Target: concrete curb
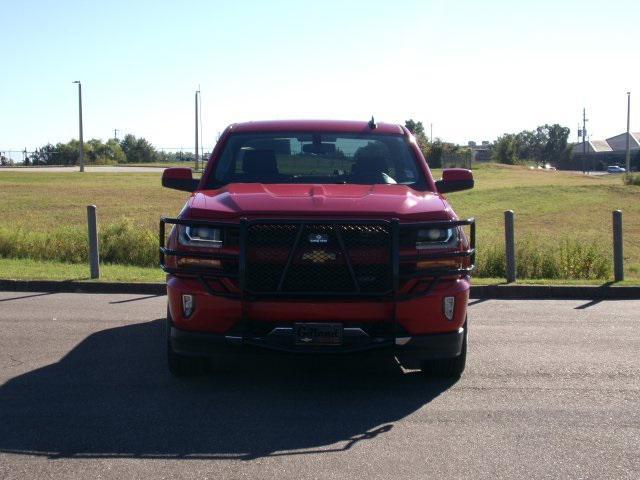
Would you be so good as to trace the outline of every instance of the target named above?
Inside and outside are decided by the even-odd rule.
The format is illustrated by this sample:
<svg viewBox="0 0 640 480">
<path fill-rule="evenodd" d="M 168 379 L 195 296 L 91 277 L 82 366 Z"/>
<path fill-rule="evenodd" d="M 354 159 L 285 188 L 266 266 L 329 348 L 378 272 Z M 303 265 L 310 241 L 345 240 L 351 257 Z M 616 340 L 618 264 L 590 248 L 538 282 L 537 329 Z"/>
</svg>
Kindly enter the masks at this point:
<svg viewBox="0 0 640 480">
<path fill-rule="evenodd" d="M 504 285 L 472 286 L 470 297 L 476 299 L 562 299 L 595 300 L 617 300 L 640 299 L 640 286 L 558 286 L 536 285 Z M 0 291 L 48 292 L 63 293 L 90 293 L 166 295 L 166 285 L 162 283 L 132 283 L 108 282 L 44 281 L 0 280 Z"/>
<path fill-rule="evenodd" d="M 562 285 L 504 285 L 472 286 L 470 297 L 480 299 L 567 299 L 590 300 L 621 300 L 640 299 L 640 286 L 596 286 Z"/>
<path fill-rule="evenodd" d="M 57 293 L 93 293 L 116 294 L 139 294 L 162 295 L 166 295 L 166 284 L 162 283 L 134 283 L 112 282 L 87 282 L 65 281 L 42 281 L 0 280 L 0 291 L 48 292 Z"/>
</svg>

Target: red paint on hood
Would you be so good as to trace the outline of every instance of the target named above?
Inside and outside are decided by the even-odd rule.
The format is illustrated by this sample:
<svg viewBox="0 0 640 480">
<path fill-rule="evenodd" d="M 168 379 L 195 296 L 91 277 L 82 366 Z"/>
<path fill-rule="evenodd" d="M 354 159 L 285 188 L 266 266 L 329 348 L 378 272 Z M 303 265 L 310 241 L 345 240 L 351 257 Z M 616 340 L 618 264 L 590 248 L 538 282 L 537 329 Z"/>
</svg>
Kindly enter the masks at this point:
<svg viewBox="0 0 640 480">
<path fill-rule="evenodd" d="M 431 192 L 420 192 L 403 185 L 303 184 L 269 184 L 247 183 L 245 184 L 231 184 L 216 190 L 203 190 L 194 193 L 188 203 L 189 211 L 188 216 L 192 218 L 230 218 L 242 216 L 310 216 L 375 217 L 423 220 L 448 220 L 454 216 L 448 205 L 438 194 Z"/>
</svg>

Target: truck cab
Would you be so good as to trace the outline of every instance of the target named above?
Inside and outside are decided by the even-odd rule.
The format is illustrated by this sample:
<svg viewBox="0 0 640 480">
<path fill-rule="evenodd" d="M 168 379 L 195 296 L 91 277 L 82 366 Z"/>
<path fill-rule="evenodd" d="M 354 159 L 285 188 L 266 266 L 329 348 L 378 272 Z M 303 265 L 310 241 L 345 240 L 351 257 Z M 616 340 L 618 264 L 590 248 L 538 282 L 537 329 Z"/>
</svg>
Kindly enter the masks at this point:
<svg viewBox="0 0 640 480">
<path fill-rule="evenodd" d="M 298 120 L 239 123 L 229 126 L 220 138 L 200 179 L 194 179 L 189 168 L 170 168 L 163 171 L 162 186 L 190 192 L 190 196 L 179 215 L 160 220 L 160 263 L 167 275 L 167 356 L 170 373 L 179 376 L 200 372 L 205 364 L 223 356 L 276 351 L 304 355 L 358 355 L 364 352 L 396 357 L 403 367 L 421 370 L 429 376 L 459 377 L 465 368 L 468 324 L 466 311 L 475 256 L 475 220 L 458 218 L 443 194 L 474 187 L 472 172 L 462 169 L 444 169 L 441 179 L 435 180 L 412 134 L 404 126 L 371 122 Z"/>
</svg>

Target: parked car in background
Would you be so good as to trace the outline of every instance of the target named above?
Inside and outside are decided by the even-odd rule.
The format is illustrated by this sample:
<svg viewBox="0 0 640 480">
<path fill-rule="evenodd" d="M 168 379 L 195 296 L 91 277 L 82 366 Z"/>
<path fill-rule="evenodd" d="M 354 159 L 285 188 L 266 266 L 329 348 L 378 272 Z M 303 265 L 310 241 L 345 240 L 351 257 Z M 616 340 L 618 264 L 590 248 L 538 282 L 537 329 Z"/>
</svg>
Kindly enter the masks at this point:
<svg viewBox="0 0 640 480">
<path fill-rule="evenodd" d="M 610 173 L 625 173 L 626 171 L 626 169 L 622 167 L 613 165 L 615 166 L 608 166 L 607 168 L 607 172 Z"/>
<path fill-rule="evenodd" d="M 167 275 L 167 351 L 169 371 L 177 377 L 199 371 L 212 358 L 252 351 L 274 350 L 298 354 L 330 354 L 353 355 L 367 351 L 395 357 L 405 367 L 418 368 L 430 376 L 459 377 L 465 368 L 468 326 L 467 305 L 475 254 L 475 221 L 458 219 L 444 194 L 474 187 L 472 172 L 464 169 L 444 169 L 441 180 L 434 180 L 414 137 L 404 126 L 371 122 L 323 121 L 279 121 L 233 124 L 223 133 L 200 180 L 193 178 L 189 168 L 170 168 L 163 171 L 163 186 L 193 193 L 177 218 L 162 218 L 160 230 L 161 264 Z M 165 240 L 165 225 L 173 226 Z"/>
</svg>

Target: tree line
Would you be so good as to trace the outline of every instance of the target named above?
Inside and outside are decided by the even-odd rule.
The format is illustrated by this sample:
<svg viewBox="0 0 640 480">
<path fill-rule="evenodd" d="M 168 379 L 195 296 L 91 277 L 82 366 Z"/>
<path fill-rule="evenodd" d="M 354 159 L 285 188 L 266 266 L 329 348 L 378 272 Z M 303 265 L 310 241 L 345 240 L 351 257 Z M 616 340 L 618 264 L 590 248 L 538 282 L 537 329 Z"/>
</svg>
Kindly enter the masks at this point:
<svg viewBox="0 0 640 480">
<path fill-rule="evenodd" d="M 194 161 L 195 157 L 193 152 L 167 152 L 159 151 L 145 138 L 128 134 L 122 140 L 110 139 L 105 142 L 99 139 L 91 139 L 83 144 L 84 161 L 88 164 L 103 165 L 112 165 L 126 163 L 146 163 L 180 161 Z M 48 144 L 27 155 L 24 161 L 24 165 L 75 165 L 79 163 L 79 141 L 74 139 L 66 143 Z"/>
<path fill-rule="evenodd" d="M 517 134 L 507 133 L 499 137 L 492 146 L 491 159 L 496 162 L 506 164 L 515 164 L 533 161 L 539 164 L 558 164 L 564 162 L 570 157 L 572 147 L 568 143 L 570 129 L 557 124 L 550 125 L 546 124 L 531 130 L 524 130 Z M 85 163 L 99 165 L 109 165 L 127 163 L 146 163 L 180 161 L 190 162 L 195 160 L 193 152 L 167 152 L 159 151 L 145 138 L 128 134 L 122 140 L 110 139 L 104 142 L 98 139 L 92 139 L 84 143 L 83 148 Z M 446 158 L 471 159 L 472 153 L 470 148 L 443 141 L 438 137 L 431 142 L 427 136 L 422 122 L 410 119 L 405 121 L 405 126 L 414 136 L 421 151 L 432 168 L 441 168 Z M 79 141 L 74 139 L 66 143 L 48 144 L 27 155 L 24 161 L 25 165 L 75 165 L 79 163 Z M 8 159 L 2 158 L 0 163 L 8 165 Z"/>
<path fill-rule="evenodd" d="M 526 161 L 533 161 L 539 164 L 551 164 L 556 165 L 566 160 L 571 154 L 571 147 L 568 143 L 570 129 L 557 124 L 550 125 L 546 124 L 531 130 L 524 130 L 516 134 L 505 134 L 499 137 L 493 145 L 492 154 L 492 160 L 499 163 L 512 164 L 524 163 Z"/>
<path fill-rule="evenodd" d="M 568 144 L 570 129 L 557 124 L 550 125 L 546 124 L 531 130 L 524 130 L 517 134 L 507 133 L 499 137 L 491 147 L 491 158 L 494 162 L 506 164 L 517 164 L 532 161 L 543 165 L 547 163 L 557 165 L 570 157 L 572 146 Z M 437 139 L 431 142 L 427 137 L 422 122 L 411 119 L 405 121 L 405 126 L 415 137 L 419 147 L 430 166 L 434 168 L 441 168 L 446 157 L 451 156 L 462 158 L 469 158 L 472 153 L 470 148 L 456 145 Z"/>
<path fill-rule="evenodd" d="M 471 150 L 467 147 L 460 146 L 449 142 L 445 142 L 438 138 L 432 141 L 426 136 L 423 122 L 410 119 L 405 121 L 405 126 L 413 135 L 423 155 L 431 168 L 441 168 L 443 165 L 443 160 L 448 157 L 471 158 Z"/>
</svg>

